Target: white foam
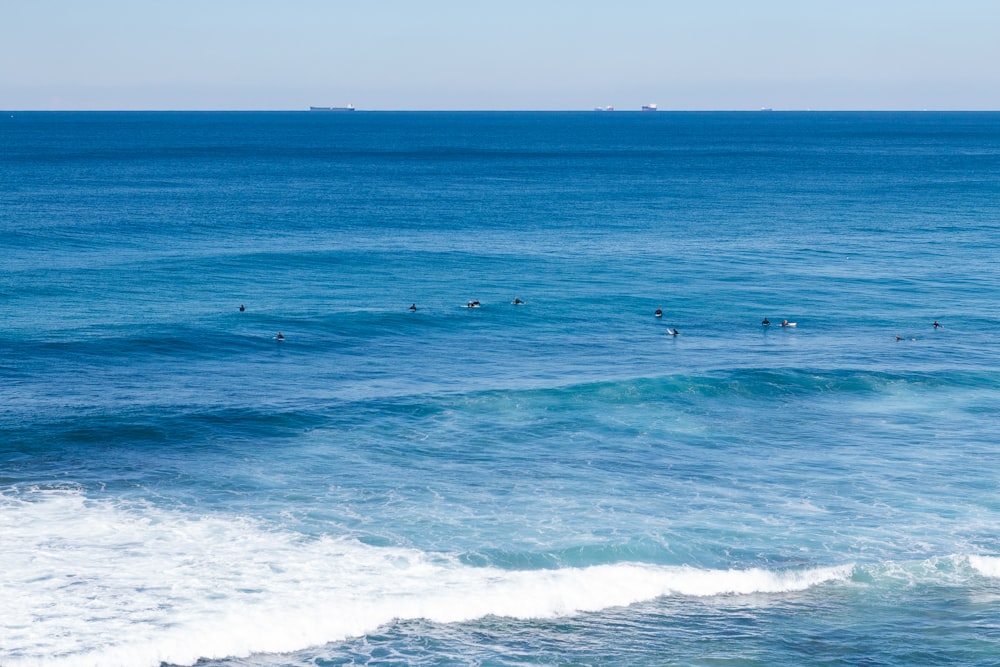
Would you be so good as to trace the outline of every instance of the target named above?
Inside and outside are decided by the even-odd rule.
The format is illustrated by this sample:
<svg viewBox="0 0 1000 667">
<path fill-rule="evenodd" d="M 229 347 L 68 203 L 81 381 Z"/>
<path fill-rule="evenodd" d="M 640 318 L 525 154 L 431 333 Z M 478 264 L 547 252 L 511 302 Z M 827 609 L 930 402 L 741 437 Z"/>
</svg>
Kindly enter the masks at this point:
<svg viewBox="0 0 1000 667">
<path fill-rule="evenodd" d="M 437 622 L 454 622 L 494 615 L 518 618 L 548 618 L 620 606 L 665 595 L 707 596 L 795 591 L 851 576 L 852 566 L 777 572 L 756 569 L 723 571 L 633 564 L 527 571 L 469 567 L 449 558 L 409 549 L 373 547 L 349 539 L 311 538 L 250 520 L 226 517 L 194 517 L 147 507 L 127 509 L 110 502 L 88 500 L 76 491 L 40 491 L 27 494 L 0 494 L 0 533 L 5 537 L 0 557 L 0 663 L 6 667 L 155 666 L 165 662 L 189 666 L 201 658 L 244 656 L 259 652 L 287 652 L 363 634 L 395 619 L 423 618 Z"/>
<path fill-rule="evenodd" d="M 968 557 L 969 563 L 975 571 L 984 576 L 994 578 L 1000 578 L 1000 557 L 994 557 L 973 555 Z"/>
</svg>

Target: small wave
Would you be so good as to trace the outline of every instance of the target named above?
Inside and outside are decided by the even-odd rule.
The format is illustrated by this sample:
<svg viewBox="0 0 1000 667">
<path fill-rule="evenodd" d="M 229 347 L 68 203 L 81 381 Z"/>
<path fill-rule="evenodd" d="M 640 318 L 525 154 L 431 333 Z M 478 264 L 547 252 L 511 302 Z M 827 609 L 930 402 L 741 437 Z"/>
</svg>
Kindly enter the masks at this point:
<svg viewBox="0 0 1000 667">
<path fill-rule="evenodd" d="M 843 369 L 757 368 L 734 368 L 696 375 L 672 375 L 621 378 L 613 380 L 567 384 L 519 390 L 518 398 L 553 401 L 584 399 L 609 403 L 654 401 L 681 397 L 706 398 L 779 399 L 828 394 L 842 396 L 856 395 L 860 397 L 913 390 L 968 389 L 994 389 L 1000 376 L 994 372 L 900 373 Z M 494 395 L 508 400 L 512 392 L 495 390 L 468 395 L 470 399 L 486 400 Z"/>
</svg>

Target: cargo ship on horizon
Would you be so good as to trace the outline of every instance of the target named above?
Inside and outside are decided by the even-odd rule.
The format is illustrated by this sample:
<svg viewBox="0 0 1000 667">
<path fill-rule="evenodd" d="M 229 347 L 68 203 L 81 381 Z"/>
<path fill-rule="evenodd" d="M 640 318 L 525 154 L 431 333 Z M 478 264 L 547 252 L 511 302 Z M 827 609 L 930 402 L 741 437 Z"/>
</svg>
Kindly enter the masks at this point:
<svg viewBox="0 0 1000 667">
<path fill-rule="evenodd" d="M 348 104 L 347 106 L 341 107 L 324 107 L 310 106 L 309 109 L 312 112 L 352 112 L 356 110 L 353 104 Z"/>
</svg>

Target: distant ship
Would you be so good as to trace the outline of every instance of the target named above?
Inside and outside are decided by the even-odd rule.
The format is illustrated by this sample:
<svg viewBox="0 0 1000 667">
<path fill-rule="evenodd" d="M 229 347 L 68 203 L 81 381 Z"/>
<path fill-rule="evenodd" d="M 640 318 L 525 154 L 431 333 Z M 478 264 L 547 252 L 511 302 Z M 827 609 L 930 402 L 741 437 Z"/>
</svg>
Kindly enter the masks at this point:
<svg viewBox="0 0 1000 667">
<path fill-rule="evenodd" d="M 653 112 L 657 111 L 657 106 L 654 102 L 650 104 L 641 106 L 641 111 L 646 112 Z"/>
<path fill-rule="evenodd" d="M 315 112 L 352 112 L 356 109 L 353 104 L 349 104 L 344 107 L 324 107 L 310 106 L 309 110 Z"/>
<path fill-rule="evenodd" d="M 594 108 L 594 111 L 603 112 L 615 111 L 613 106 L 602 106 L 604 107 L 599 106 Z"/>
</svg>

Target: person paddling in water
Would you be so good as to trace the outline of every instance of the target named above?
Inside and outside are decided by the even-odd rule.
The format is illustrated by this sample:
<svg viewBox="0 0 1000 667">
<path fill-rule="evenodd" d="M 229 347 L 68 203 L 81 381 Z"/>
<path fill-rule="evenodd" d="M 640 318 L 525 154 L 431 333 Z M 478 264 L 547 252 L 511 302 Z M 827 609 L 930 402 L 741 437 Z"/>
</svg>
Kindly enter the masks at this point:
<svg viewBox="0 0 1000 667">
<path fill-rule="evenodd" d="M 765 317 L 761 324 L 766 327 L 770 325 L 770 324 L 769 320 Z"/>
<path fill-rule="evenodd" d="M 284 337 L 281 331 L 279 331 L 276 336 L 275 339 L 279 341 L 283 341 L 284 339 Z"/>
<path fill-rule="evenodd" d="M 661 308 L 657 308 L 654 314 L 658 318 L 662 317 L 663 312 Z"/>
</svg>

